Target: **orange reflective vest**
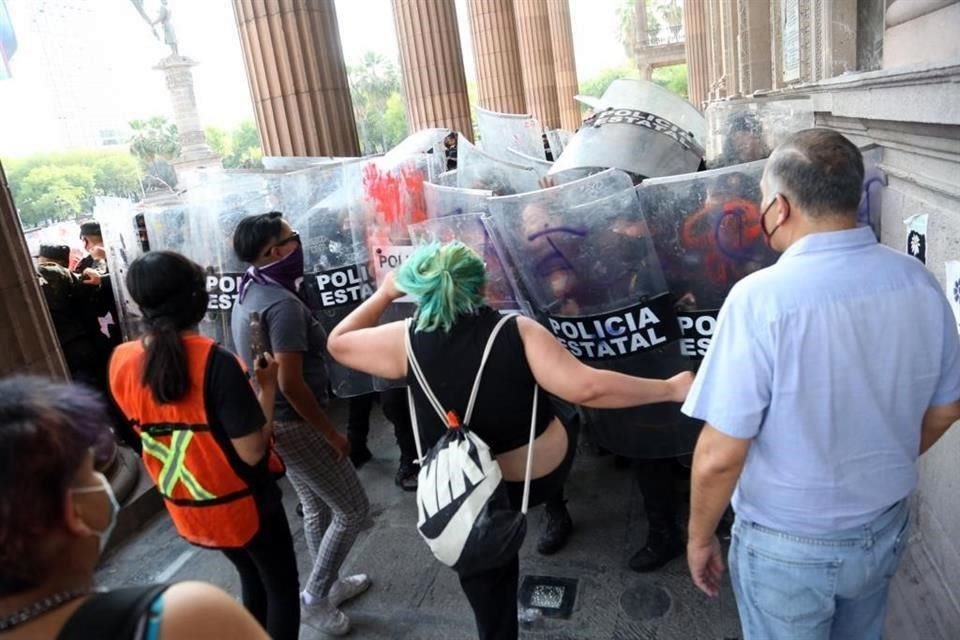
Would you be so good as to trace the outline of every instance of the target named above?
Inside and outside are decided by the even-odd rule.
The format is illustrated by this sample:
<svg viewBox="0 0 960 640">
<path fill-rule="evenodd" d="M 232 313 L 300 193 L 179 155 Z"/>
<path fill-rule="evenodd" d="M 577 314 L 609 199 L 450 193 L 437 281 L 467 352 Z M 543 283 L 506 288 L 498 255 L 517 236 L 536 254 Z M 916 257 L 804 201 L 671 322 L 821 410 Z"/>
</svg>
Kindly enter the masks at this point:
<svg viewBox="0 0 960 640">
<path fill-rule="evenodd" d="M 148 386 L 141 382 L 146 350 L 140 340 L 124 343 L 115 350 L 110 365 L 110 383 L 113 396 L 119 408 L 132 423 L 142 442 L 142 458 L 148 472 L 164 499 L 168 510 L 179 534 L 194 544 L 217 548 L 236 548 L 246 545 L 259 530 L 259 513 L 251 486 L 237 471 L 224 449 L 230 445 L 226 434 L 214 434 L 210 426 L 204 398 L 204 382 L 215 341 L 202 336 L 191 336 L 183 339 L 190 382 L 188 393 L 175 403 L 161 404 L 157 402 Z"/>
</svg>

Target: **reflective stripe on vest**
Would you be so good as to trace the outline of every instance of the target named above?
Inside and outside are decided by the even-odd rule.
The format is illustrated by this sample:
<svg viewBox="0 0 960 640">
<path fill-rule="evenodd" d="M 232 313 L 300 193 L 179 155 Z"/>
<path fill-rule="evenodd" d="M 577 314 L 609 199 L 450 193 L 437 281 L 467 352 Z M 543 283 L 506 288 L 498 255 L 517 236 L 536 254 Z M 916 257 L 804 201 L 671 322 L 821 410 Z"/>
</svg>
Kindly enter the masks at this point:
<svg viewBox="0 0 960 640">
<path fill-rule="evenodd" d="M 156 458 L 163 464 L 163 468 L 158 476 L 157 484 L 161 494 L 171 499 L 177 482 L 182 482 L 194 500 L 199 501 L 217 499 L 216 495 L 206 490 L 187 468 L 184 464 L 186 450 L 193 437 L 193 432 L 188 430 L 180 430 L 173 433 L 170 448 L 164 445 L 156 440 L 145 431 L 141 433 L 141 439 L 144 451 Z"/>
</svg>

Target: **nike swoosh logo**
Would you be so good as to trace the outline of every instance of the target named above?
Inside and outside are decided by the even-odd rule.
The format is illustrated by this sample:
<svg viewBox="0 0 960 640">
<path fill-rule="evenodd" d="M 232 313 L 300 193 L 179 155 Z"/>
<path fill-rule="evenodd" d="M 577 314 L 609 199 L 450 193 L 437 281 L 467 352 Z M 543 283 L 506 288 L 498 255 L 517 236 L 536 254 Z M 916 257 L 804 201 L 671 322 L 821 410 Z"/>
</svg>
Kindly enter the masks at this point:
<svg viewBox="0 0 960 640">
<path fill-rule="evenodd" d="M 491 457 L 487 448 L 480 446 L 474 439 L 474 443 L 480 456 L 482 467 L 486 477 L 480 482 L 468 488 L 465 493 L 454 500 L 428 519 L 424 509 L 422 500 L 418 499 L 418 529 L 439 560 L 450 567 L 458 561 L 478 515 L 501 482 L 502 475 L 499 466 Z M 469 442 L 463 442 L 456 448 L 459 455 L 469 456 Z M 421 472 L 421 487 L 425 490 L 432 488 L 422 482 L 426 469 Z M 460 466 L 451 464 L 456 470 Z"/>
</svg>

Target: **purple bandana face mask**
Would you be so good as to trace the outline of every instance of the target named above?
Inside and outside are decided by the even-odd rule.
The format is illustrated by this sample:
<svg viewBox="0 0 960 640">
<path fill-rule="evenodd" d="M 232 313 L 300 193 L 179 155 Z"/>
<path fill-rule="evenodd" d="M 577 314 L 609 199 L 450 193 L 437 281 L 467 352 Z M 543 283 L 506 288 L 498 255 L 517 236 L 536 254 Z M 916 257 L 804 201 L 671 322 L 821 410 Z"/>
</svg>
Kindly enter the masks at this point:
<svg viewBox="0 0 960 640">
<path fill-rule="evenodd" d="M 246 271 L 242 279 L 239 299 L 242 303 L 251 282 L 277 285 L 296 293 L 303 278 L 305 258 L 302 246 L 298 243 L 296 249 L 289 255 L 275 262 L 260 268 L 252 266 Z"/>
</svg>

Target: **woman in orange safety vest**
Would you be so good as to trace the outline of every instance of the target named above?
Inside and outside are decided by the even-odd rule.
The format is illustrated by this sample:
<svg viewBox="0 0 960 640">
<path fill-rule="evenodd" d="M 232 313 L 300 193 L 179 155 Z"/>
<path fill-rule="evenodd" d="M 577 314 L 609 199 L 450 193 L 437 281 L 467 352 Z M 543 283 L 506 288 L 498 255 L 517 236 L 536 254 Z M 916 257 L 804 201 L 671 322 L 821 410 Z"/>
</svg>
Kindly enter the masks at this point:
<svg viewBox="0 0 960 640">
<path fill-rule="evenodd" d="M 221 550 L 240 572 L 244 604 L 274 639 L 294 639 L 298 636 L 300 616 L 297 567 L 290 530 L 271 468 L 274 459 L 269 444 L 278 367 L 266 353 L 255 373 L 260 387 L 259 399 L 237 357 L 196 330 L 208 308 L 208 297 L 202 268 L 179 254 L 160 251 L 147 253 L 130 265 L 126 278 L 127 288 L 142 312 L 146 331 L 144 337 L 119 346 L 112 357 L 109 374 L 112 398 L 139 437 L 145 466 L 163 498 L 179 534 L 195 545 Z"/>
</svg>

